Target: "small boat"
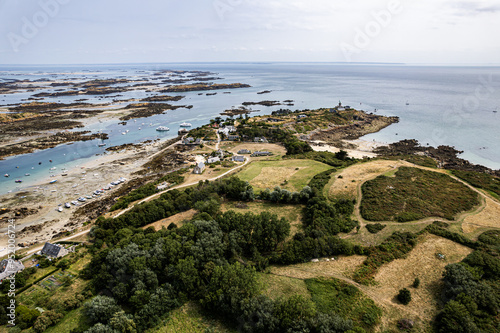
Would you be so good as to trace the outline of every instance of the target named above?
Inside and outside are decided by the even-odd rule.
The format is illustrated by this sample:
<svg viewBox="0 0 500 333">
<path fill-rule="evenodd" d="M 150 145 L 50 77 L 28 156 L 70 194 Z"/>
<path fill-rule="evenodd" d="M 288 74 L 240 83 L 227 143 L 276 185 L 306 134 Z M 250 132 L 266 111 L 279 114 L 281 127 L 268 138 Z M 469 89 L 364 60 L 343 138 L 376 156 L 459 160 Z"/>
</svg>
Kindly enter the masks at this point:
<svg viewBox="0 0 500 333">
<path fill-rule="evenodd" d="M 159 132 L 165 131 L 169 131 L 170 129 L 168 127 L 164 126 L 160 126 L 156 128 L 156 131 L 161 131 Z"/>
<path fill-rule="evenodd" d="M 50 163 L 52 163 L 52 160 L 49 160 Z"/>
<path fill-rule="evenodd" d="M 4 177 L 9 177 L 11 175 L 7 174 L 4 174 Z"/>
<path fill-rule="evenodd" d="M 57 209 L 60 213 L 61 211 L 62 213 L 63 209 L 62 207 L 58 207 Z"/>
<path fill-rule="evenodd" d="M 41 162 L 37 163 L 40 165 L 43 163 Z"/>
<path fill-rule="evenodd" d="M 18 179 L 14 181 L 17 183 L 22 183 L 22 180 Z"/>
<path fill-rule="evenodd" d="M 79 203 L 76 201 L 71 201 L 71 204 L 76 205 Z"/>
<path fill-rule="evenodd" d="M 106 143 L 100 143 L 99 142 L 98 147 L 102 147 L 106 146 Z"/>
<path fill-rule="evenodd" d="M 193 125 L 190 123 L 184 122 L 180 124 L 180 127 L 190 127 Z"/>
<path fill-rule="evenodd" d="M 67 202 L 64 204 L 65 208 L 71 208 L 71 205 Z"/>
<path fill-rule="evenodd" d="M 62 176 L 67 176 L 67 173 L 63 173 L 63 174 L 60 175 Z"/>
<path fill-rule="evenodd" d="M 52 184 L 57 182 L 57 179 L 50 181 L 49 184 Z"/>
<path fill-rule="evenodd" d="M 30 176 L 30 173 L 26 173 L 25 176 Z"/>
<path fill-rule="evenodd" d="M 123 132 L 120 134 L 125 135 L 126 135 L 126 132 Z"/>
<path fill-rule="evenodd" d="M 58 168 L 55 167 L 53 167 L 48 170 L 56 170 Z"/>
<path fill-rule="evenodd" d="M 406 103 L 407 107 L 409 104 L 408 100 Z"/>
</svg>

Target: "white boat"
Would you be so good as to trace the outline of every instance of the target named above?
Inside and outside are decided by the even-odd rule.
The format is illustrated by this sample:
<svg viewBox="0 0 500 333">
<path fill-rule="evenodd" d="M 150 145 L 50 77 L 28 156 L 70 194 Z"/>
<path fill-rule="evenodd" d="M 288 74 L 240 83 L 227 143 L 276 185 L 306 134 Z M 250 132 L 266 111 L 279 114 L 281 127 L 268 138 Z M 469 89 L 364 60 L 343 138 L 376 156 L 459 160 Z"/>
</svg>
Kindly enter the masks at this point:
<svg viewBox="0 0 500 333">
<path fill-rule="evenodd" d="M 63 209 L 62 207 L 58 207 L 57 209 L 60 213 L 61 211 L 62 213 Z"/>
<path fill-rule="evenodd" d="M 190 127 L 193 125 L 190 123 L 184 122 L 180 124 L 180 127 Z"/>
<path fill-rule="evenodd" d="M 49 184 L 53 184 L 53 183 L 57 182 L 57 179 L 50 181 Z"/>
<path fill-rule="evenodd" d="M 106 143 L 100 143 L 99 142 L 98 147 L 102 147 L 106 146 Z"/>
<path fill-rule="evenodd" d="M 120 134 L 125 135 L 126 135 L 126 132 L 123 132 Z"/>
<path fill-rule="evenodd" d="M 4 177 L 9 177 L 11 175 L 7 174 L 4 174 Z"/>
<path fill-rule="evenodd" d="M 64 204 L 65 208 L 71 208 L 71 207 L 70 203 L 67 202 Z"/>
<path fill-rule="evenodd" d="M 164 131 L 169 131 L 170 129 L 168 127 L 164 126 L 160 126 L 156 128 L 156 131 L 161 131 L 159 132 Z"/>
<path fill-rule="evenodd" d="M 76 201 L 71 201 L 71 204 L 76 205 L 77 205 L 78 202 Z"/>
<path fill-rule="evenodd" d="M 57 168 L 58 167 L 53 167 L 48 170 L 56 170 Z"/>
<path fill-rule="evenodd" d="M 30 174 L 28 173 L 26 173 L 25 176 L 30 176 Z"/>
</svg>

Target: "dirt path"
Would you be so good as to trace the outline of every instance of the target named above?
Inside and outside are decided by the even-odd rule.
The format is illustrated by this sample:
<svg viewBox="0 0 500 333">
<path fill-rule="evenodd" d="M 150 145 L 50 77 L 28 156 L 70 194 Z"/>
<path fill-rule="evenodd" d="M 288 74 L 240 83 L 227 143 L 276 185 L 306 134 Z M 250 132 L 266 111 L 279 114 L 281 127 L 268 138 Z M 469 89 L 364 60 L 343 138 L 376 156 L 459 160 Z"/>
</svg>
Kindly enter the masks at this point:
<svg viewBox="0 0 500 333">
<path fill-rule="evenodd" d="M 199 183 L 199 181 L 198 181 L 190 183 L 178 185 L 161 192 L 152 195 L 141 200 L 137 202 L 133 205 L 123 210 L 114 216 L 114 218 L 115 218 L 123 214 L 131 209 L 137 205 L 154 199 L 159 197 L 162 194 L 166 192 L 174 189 L 178 189 L 195 185 Z M 236 170 L 241 168 L 248 164 L 251 160 L 248 156 L 244 163 L 233 168 L 216 177 L 210 178 L 205 179 L 205 180 L 212 181 L 216 180 L 225 176 Z"/>
<path fill-rule="evenodd" d="M 369 287 L 358 283 L 351 279 L 339 274 L 331 273 L 324 273 L 323 276 L 335 278 L 342 281 L 353 285 L 378 304 L 386 309 L 391 308 L 396 308 L 401 311 L 412 315 L 419 318 L 419 313 L 404 306 L 387 300 L 379 295 L 379 293 L 375 292 Z M 296 277 L 291 274 L 277 273 L 269 273 L 278 276 L 283 276 L 294 279 L 305 280 L 305 278 L 300 278 Z M 304 268 L 294 267 L 294 270 L 302 271 L 307 273 L 309 271 Z"/>
</svg>

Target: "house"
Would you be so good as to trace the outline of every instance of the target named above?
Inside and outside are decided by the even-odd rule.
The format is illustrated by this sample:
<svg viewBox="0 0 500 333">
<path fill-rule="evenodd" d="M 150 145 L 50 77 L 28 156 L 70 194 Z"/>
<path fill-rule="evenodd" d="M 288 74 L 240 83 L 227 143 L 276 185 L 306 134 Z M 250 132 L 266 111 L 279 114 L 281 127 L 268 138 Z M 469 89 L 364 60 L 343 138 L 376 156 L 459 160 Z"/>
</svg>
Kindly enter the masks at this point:
<svg viewBox="0 0 500 333">
<path fill-rule="evenodd" d="M 3 280 L 24 269 L 25 268 L 23 264 L 19 261 L 10 259 L 5 259 L 0 262 L 0 284 L 1 284 Z"/>
<path fill-rule="evenodd" d="M 197 138 L 194 143 L 194 144 L 199 145 L 203 143 L 203 140 L 201 138 Z"/>
<path fill-rule="evenodd" d="M 254 140 L 254 142 L 268 143 L 267 139 L 264 137 L 255 137 Z"/>
<path fill-rule="evenodd" d="M 229 133 L 231 133 L 236 132 L 236 128 L 234 126 L 230 125 L 226 126 L 225 125 L 225 129 L 227 129 Z"/>
<path fill-rule="evenodd" d="M 204 162 L 200 162 L 194 167 L 193 172 L 195 174 L 202 174 L 203 170 L 204 172 L 205 167 L 205 163 Z"/>
<path fill-rule="evenodd" d="M 301 114 L 297 116 L 297 120 L 298 119 L 306 118 L 308 116 L 304 114 Z"/>
<path fill-rule="evenodd" d="M 280 122 L 284 120 L 277 118 L 273 118 L 269 117 L 268 119 L 267 117 L 267 121 L 274 122 Z"/>
<path fill-rule="evenodd" d="M 232 161 L 237 162 L 245 162 L 245 157 L 243 156 L 233 156 L 232 159 Z"/>
<path fill-rule="evenodd" d="M 272 153 L 267 151 L 255 151 L 251 156 L 255 157 L 262 156 L 268 156 L 272 155 Z"/>
<path fill-rule="evenodd" d="M 196 140 L 192 137 L 187 137 L 189 138 L 185 138 L 183 141 L 184 144 L 189 145 L 187 144 L 191 144 Z"/>
<path fill-rule="evenodd" d="M 57 244 L 52 244 L 48 242 L 47 241 L 44 245 L 43 249 L 41 250 L 41 254 L 46 256 L 49 257 L 57 258 L 62 257 L 68 254 L 69 252 L 68 250 L 61 246 Z"/>
<path fill-rule="evenodd" d="M 240 138 L 240 136 L 238 135 L 228 135 L 227 137 L 229 141 L 238 141 Z"/>
<path fill-rule="evenodd" d="M 170 184 L 168 182 L 164 182 L 156 186 L 156 189 L 160 191 L 165 189 L 169 188 Z"/>
<path fill-rule="evenodd" d="M 220 161 L 220 158 L 216 156 L 217 157 L 212 157 L 207 159 L 207 164 L 210 164 L 215 163 Z"/>
<path fill-rule="evenodd" d="M 251 151 L 247 149 L 242 149 L 238 151 L 238 154 L 251 154 Z"/>
</svg>

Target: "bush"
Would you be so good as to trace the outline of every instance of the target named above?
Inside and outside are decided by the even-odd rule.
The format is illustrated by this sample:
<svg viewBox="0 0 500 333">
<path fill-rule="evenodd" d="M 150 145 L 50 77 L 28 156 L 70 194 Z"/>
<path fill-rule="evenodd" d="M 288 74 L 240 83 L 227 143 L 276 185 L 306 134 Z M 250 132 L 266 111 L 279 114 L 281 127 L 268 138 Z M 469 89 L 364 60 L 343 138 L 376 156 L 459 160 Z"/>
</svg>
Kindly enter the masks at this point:
<svg viewBox="0 0 500 333">
<path fill-rule="evenodd" d="M 411 294 L 410 290 L 404 288 L 400 290 L 398 295 L 397 296 L 398 301 L 405 305 L 407 305 L 411 300 Z"/>
<path fill-rule="evenodd" d="M 377 223 L 373 224 L 368 224 L 367 223 L 366 228 L 370 233 L 375 234 L 379 232 L 385 228 L 387 226 L 380 223 Z"/>
<path fill-rule="evenodd" d="M 420 284 L 420 279 L 417 277 L 416 277 L 413 283 L 413 287 L 416 288 L 418 288 Z"/>
</svg>

